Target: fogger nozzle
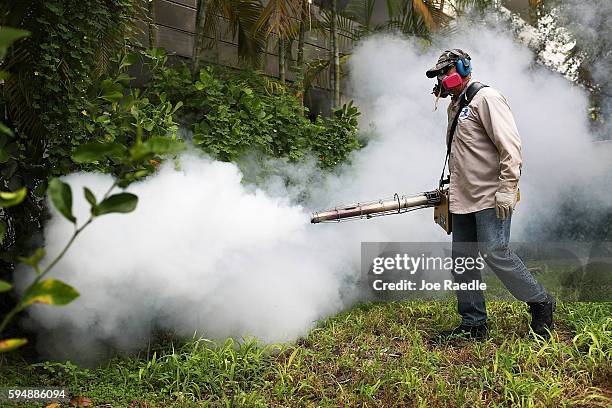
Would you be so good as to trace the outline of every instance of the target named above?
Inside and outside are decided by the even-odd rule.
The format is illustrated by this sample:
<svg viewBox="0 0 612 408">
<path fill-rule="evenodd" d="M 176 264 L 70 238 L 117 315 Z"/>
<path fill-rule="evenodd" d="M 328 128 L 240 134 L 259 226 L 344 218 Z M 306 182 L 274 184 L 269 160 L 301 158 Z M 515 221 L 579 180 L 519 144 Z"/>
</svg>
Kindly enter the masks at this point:
<svg viewBox="0 0 612 408">
<path fill-rule="evenodd" d="M 405 213 L 406 212 L 438 205 L 441 200 L 439 189 L 412 196 L 401 195 L 395 194 L 393 198 L 383 199 L 376 201 L 352 204 L 322 211 L 314 212 L 311 218 L 311 223 L 317 223 L 366 218 L 371 218 L 377 216 Z"/>
</svg>

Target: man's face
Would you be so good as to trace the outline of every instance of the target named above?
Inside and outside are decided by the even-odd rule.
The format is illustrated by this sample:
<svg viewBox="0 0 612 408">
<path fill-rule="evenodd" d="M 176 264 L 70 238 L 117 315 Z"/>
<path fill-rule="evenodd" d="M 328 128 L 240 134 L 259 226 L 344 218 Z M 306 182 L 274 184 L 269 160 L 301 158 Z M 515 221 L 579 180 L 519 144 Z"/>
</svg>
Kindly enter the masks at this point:
<svg viewBox="0 0 612 408">
<path fill-rule="evenodd" d="M 444 78 L 449 75 L 456 72 L 456 67 L 454 64 L 449 66 L 445 71 L 439 74 L 437 78 L 440 82 L 441 83 Z M 459 94 L 461 91 L 461 87 L 456 87 L 458 88 L 453 88 L 448 90 L 450 94 L 455 95 Z"/>
<path fill-rule="evenodd" d="M 459 95 L 463 90 L 471 78 L 471 74 L 466 77 L 462 77 L 462 85 L 447 90 L 450 95 L 455 96 Z M 440 85 L 443 79 L 447 76 L 457 72 L 456 66 L 454 65 L 449 66 L 446 71 L 441 72 L 437 77 Z"/>
</svg>

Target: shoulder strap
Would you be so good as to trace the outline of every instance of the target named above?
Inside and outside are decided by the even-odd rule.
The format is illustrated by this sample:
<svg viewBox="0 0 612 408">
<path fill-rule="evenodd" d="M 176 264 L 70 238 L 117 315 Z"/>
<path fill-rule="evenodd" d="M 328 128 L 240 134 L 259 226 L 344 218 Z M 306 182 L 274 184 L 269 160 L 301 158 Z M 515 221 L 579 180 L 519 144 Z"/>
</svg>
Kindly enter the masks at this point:
<svg viewBox="0 0 612 408">
<path fill-rule="evenodd" d="M 440 188 L 444 183 L 444 176 L 446 168 L 450 155 L 454 135 L 458 121 L 459 116 L 464 107 L 468 106 L 471 101 L 476 94 L 483 88 L 489 87 L 479 82 L 472 82 L 468 87 L 461 97 L 458 110 L 455 115 L 453 121 L 451 125 L 450 132 L 447 142 L 447 152 L 441 176 L 440 181 Z"/>
<path fill-rule="evenodd" d="M 488 85 L 483 84 L 479 82 L 473 82 L 468 88 L 465 93 L 464 96 L 466 101 L 464 106 L 469 104 L 475 95 L 483 88 L 488 87 Z"/>
</svg>

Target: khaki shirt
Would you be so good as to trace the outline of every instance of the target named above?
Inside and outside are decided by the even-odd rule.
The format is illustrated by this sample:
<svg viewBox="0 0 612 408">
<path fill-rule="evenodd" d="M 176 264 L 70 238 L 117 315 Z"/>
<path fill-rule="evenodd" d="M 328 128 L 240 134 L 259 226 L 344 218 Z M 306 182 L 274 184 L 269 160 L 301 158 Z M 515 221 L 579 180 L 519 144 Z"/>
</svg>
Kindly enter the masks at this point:
<svg viewBox="0 0 612 408">
<path fill-rule="evenodd" d="M 490 86 L 481 89 L 474 97 L 469 105 L 463 109 L 460 115 L 453 140 L 449 162 L 450 180 L 450 212 L 460 214 L 464 214 L 495 207 L 495 193 L 516 191 L 521 172 L 522 163 L 521 140 L 512 113 L 504 96 Z M 450 128 L 458 107 L 458 98 L 448 106 L 448 117 L 447 140 L 450 136 Z"/>
</svg>

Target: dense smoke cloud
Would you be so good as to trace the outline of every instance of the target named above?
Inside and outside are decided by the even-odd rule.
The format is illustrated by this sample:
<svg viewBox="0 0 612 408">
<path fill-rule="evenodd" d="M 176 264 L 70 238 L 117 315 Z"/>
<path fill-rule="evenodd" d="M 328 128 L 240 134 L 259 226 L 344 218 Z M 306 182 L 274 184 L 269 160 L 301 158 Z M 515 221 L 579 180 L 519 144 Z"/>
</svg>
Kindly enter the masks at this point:
<svg viewBox="0 0 612 408">
<path fill-rule="evenodd" d="M 445 241 L 450 238 L 432 222 L 432 209 L 360 222 L 310 226 L 309 212 L 338 204 L 435 189 L 445 153 L 446 102 L 433 112 L 432 82 L 423 75 L 444 48 L 459 47 L 471 53 L 475 78 L 505 93 L 515 115 L 524 144 L 523 199 L 516 211 L 514 240 L 526 239 L 523 226 L 538 213 L 554 211 L 556 198 L 580 184 L 601 176 L 605 162 L 595 160 L 585 115 L 587 96 L 560 76 L 532 66 L 533 54 L 512 40 L 511 34 L 471 24 L 453 38 L 438 39 L 435 48 L 424 50 L 418 40 L 382 35 L 364 41 L 356 50 L 350 61 L 351 90 L 363 113 L 361 124 L 372 135 L 367 146 L 352 157 L 352 164 L 341 168 L 339 175 L 323 176 L 312 163 L 279 166 L 279 176 L 269 178 L 255 186 L 242 182 L 238 167 L 194 155 L 183 156 L 178 172 L 170 162 L 158 174 L 128 188 L 141 198 L 134 214 L 101 216 L 86 230 L 52 274 L 79 289 L 81 297 L 65 308 L 33 307 L 29 323 L 40 329 L 39 348 L 48 357 L 95 361 L 105 357 L 110 349 L 129 351 L 144 346 L 153 328 L 171 329 L 184 336 L 196 335 L 212 338 L 255 336 L 270 342 L 292 340 L 306 333 L 320 318 L 331 315 L 362 298 L 354 283 L 359 278 L 360 246 L 361 241 Z M 77 174 L 66 177 L 75 192 L 75 212 L 82 221 L 88 209 L 80 193 L 82 185 L 101 193 L 111 182 L 109 176 Z M 54 254 L 66 241 L 73 228 L 56 213 L 46 228 L 47 253 Z M 245 166 L 246 179 L 251 179 L 258 166 Z M 286 188 L 287 177 L 295 183 Z"/>
<path fill-rule="evenodd" d="M 601 120 L 605 121 L 604 126 L 598 129 L 600 139 L 610 140 L 612 136 L 612 85 L 609 78 L 612 64 L 612 2 L 608 0 L 595 0 L 587 2 L 576 0 L 566 0 L 559 4 L 562 20 L 562 25 L 568 29 L 576 40 L 578 48 L 581 52 L 583 70 L 588 72 L 590 84 L 595 88 L 601 112 Z"/>
</svg>

